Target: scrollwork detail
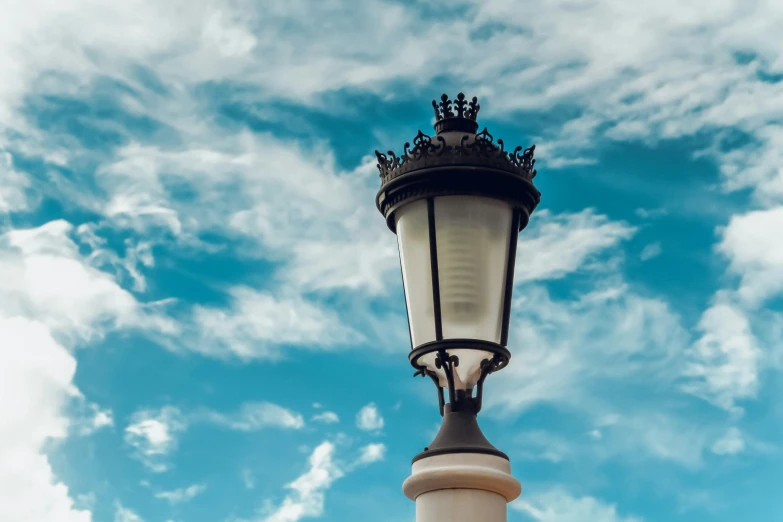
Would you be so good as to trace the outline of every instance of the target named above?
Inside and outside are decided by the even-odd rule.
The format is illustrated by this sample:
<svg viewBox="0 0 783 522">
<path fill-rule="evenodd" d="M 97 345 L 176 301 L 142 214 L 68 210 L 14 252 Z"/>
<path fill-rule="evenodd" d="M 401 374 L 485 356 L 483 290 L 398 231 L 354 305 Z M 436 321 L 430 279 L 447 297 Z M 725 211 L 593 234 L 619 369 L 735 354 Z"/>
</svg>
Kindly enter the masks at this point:
<svg viewBox="0 0 783 522">
<path fill-rule="evenodd" d="M 510 152 L 505 150 L 505 145 L 502 139 L 498 139 L 496 144 L 492 135 L 485 127 L 479 134 L 464 134 L 457 145 L 449 146 L 440 134 L 432 137 L 419 130 L 411 143 L 406 141 L 402 156 L 398 156 L 391 150 L 385 154 L 376 150 L 377 165 L 383 182 L 387 182 L 406 172 L 419 168 L 433 165 L 431 158 L 443 157 L 443 165 L 454 165 L 463 160 L 467 165 L 488 161 L 487 165 L 496 168 L 506 169 L 530 180 L 536 175 L 534 153 L 535 145 L 523 150 L 520 145 Z"/>
</svg>

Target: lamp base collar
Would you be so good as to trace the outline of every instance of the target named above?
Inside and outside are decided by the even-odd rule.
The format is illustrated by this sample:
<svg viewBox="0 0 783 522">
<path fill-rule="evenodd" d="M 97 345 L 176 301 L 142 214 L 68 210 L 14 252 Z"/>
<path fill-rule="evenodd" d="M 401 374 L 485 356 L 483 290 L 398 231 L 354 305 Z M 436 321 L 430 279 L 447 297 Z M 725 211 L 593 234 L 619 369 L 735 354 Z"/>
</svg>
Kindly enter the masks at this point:
<svg viewBox="0 0 783 522">
<path fill-rule="evenodd" d="M 433 441 L 425 450 L 414 457 L 413 462 L 432 456 L 454 453 L 472 453 L 494 455 L 509 461 L 508 456 L 493 446 L 485 437 L 478 424 L 476 414 L 470 411 L 451 411 L 450 405 L 446 405 L 441 428 Z"/>
</svg>

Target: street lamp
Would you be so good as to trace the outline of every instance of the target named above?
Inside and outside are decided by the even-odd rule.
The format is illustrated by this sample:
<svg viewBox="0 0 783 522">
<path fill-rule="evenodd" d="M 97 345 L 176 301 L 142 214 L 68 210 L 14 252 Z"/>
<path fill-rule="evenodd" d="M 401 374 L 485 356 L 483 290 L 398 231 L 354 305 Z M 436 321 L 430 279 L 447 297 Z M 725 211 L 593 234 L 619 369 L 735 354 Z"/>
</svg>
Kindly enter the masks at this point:
<svg viewBox="0 0 783 522">
<path fill-rule="evenodd" d="M 413 459 L 413 473 L 402 488 L 417 504 L 417 522 L 506 521 L 506 503 L 520 495 L 520 484 L 511 476 L 508 456 L 487 442 L 475 419 L 481 408 L 484 382 L 488 375 L 505 367 L 511 358 L 507 345 L 517 237 L 540 200 L 540 193 L 534 186 L 534 147 L 505 151 L 502 139 L 495 141 L 486 128 L 479 133 L 476 117 L 480 107 L 475 96 L 469 103 L 461 92 L 453 102 L 443 93 L 440 102 L 432 101 L 436 119 L 434 138 L 419 131 L 413 141 L 413 149 L 405 142 L 403 155 L 376 152 L 382 185 L 375 200 L 390 229 L 397 235 L 412 349 L 408 357 L 417 374 L 431 378 L 436 384 L 443 423 L 433 442 Z"/>
</svg>

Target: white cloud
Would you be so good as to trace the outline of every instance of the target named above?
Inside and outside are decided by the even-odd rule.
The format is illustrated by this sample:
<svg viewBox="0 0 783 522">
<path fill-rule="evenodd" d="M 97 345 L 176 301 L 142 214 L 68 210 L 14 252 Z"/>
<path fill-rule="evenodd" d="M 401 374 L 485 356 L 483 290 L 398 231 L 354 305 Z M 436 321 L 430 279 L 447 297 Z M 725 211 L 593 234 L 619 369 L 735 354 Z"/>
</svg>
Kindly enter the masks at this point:
<svg viewBox="0 0 783 522">
<path fill-rule="evenodd" d="M 224 130 L 199 128 L 199 134 L 189 134 L 189 148 L 165 150 L 133 143 L 118 150 L 118 159 L 102 167 L 98 181 L 114 198 L 104 213 L 116 224 L 141 230 L 160 225 L 163 218 L 177 221 L 167 226 L 177 235 L 193 234 L 201 230 L 216 230 L 253 241 L 254 247 L 244 254 L 286 261 L 277 276 L 281 282 L 303 290 L 361 289 L 374 293 L 382 293 L 385 278 L 393 274 L 398 262 L 394 242 L 383 234 L 384 224 L 371 204 L 374 193 L 374 163 L 368 158 L 351 172 L 337 172 L 333 155 L 321 144 L 307 150 L 295 143 L 284 143 L 272 135 L 258 135 L 242 132 L 228 139 L 215 137 L 224 134 Z M 174 196 L 164 181 L 172 176 L 196 194 L 195 201 L 181 201 Z M 128 192 L 135 194 L 138 201 L 128 201 Z"/>
<path fill-rule="evenodd" d="M 577 213 L 553 215 L 545 210 L 536 214 L 529 227 L 519 237 L 515 270 L 515 280 L 517 284 L 530 281 L 562 278 L 569 273 L 585 267 L 585 263 L 595 255 L 618 246 L 620 242 L 631 237 L 636 229 L 622 222 L 610 221 L 606 216 L 596 213 L 590 208 Z"/>
<path fill-rule="evenodd" d="M 126 255 L 123 261 L 123 267 L 127 270 L 133 281 L 133 289 L 138 292 L 143 292 L 147 290 L 147 282 L 139 267 L 152 268 L 154 265 L 154 259 L 152 253 L 150 242 L 141 241 L 134 245 L 132 245 L 130 240 L 126 240 Z"/>
<path fill-rule="evenodd" d="M 561 102 L 577 103 L 584 109 L 558 133 L 559 153 L 569 157 L 593 146 L 605 136 L 613 139 L 653 141 L 693 134 L 700 131 L 734 127 L 753 134 L 762 141 L 769 140 L 764 129 L 779 116 L 783 102 L 775 84 L 761 79 L 760 71 L 780 71 L 781 63 L 773 45 L 773 28 L 783 17 L 783 11 L 776 5 L 725 1 L 705 11 L 701 1 L 681 2 L 667 1 L 632 11 L 622 2 L 604 1 L 580 5 L 580 9 L 568 9 L 563 2 L 540 3 L 534 13 L 520 13 L 511 2 L 497 0 L 478 3 L 472 18 L 478 23 L 497 23 L 519 30 L 488 41 L 494 45 L 524 49 L 524 57 L 512 53 L 494 61 L 489 67 L 498 66 L 515 56 L 525 64 L 513 72 L 500 75 L 483 89 L 489 93 L 514 92 L 512 104 L 534 110 Z M 780 162 L 763 161 L 765 167 L 747 173 L 748 161 L 737 161 L 737 170 L 727 174 L 744 180 L 775 178 Z M 741 63 L 734 54 L 739 47 L 753 57 L 750 63 Z M 511 85 L 525 85 L 525 89 L 511 89 Z M 494 110 L 508 110 L 505 104 Z M 486 69 L 474 73 L 486 75 Z"/>
<path fill-rule="evenodd" d="M 758 70 L 781 68 L 773 42 L 782 11 L 770 3 L 756 6 L 726 1 L 705 11 L 700 2 L 679 3 L 669 0 L 643 10 L 631 10 L 617 1 L 593 2 L 573 11 L 562 2 L 541 3 L 522 16 L 511 2 L 461 2 L 467 12 L 455 9 L 453 19 L 444 18 L 434 27 L 414 6 L 391 5 L 380 1 L 363 2 L 360 8 L 289 5 L 259 14 L 241 4 L 192 3 L 186 15 L 176 8 L 144 1 L 102 9 L 79 3 L 70 8 L 86 12 L 78 35 L 68 30 L 69 8 L 48 9 L 35 5 L 16 10 L 3 25 L 6 76 L 16 78 L 0 92 L 5 120 L 20 126 L 16 110 L 23 94 L 44 87 L 34 83 L 41 71 L 64 71 L 76 77 L 48 87 L 71 92 L 101 73 L 119 77 L 135 86 L 139 84 L 123 66 L 127 63 L 143 63 L 157 71 L 164 83 L 198 84 L 202 82 L 242 80 L 255 86 L 258 96 L 279 96 L 303 103 L 319 103 L 317 94 L 353 88 L 379 93 L 390 82 L 414 79 L 420 84 L 448 72 L 461 77 L 466 85 L 484 94 L 509 93 L 507 103 L 484 109 L 498 114 L 510 107 L 545 109 L 565 100 L 583 106 L 582 116 L 569 123 L 572 141 L 582 148 L 595 133 L 625 139 L 654 135 L 675 136 L 709 127 L 737 126 L 754 130 L 780 111 L 780 101 L 773 87 L 757 77 Z M 471 38 L 475 31 L 497 23 L 506 29 L 488 38 Z M 739 47 L 757 55 L 751 64 L 738 63 L 733 53 Z M 412 49 L 436 47 L 444 50 L 440 56 L 413 55 Z M 351 41 L 364 41 L 363 54 L 349 53 L 345 44 Z M 164 20 L 180 19 L 177 30 L 163 31 Z M 43 33 L 52 34 L 44 46 L 29 35 Z M 608 132 L 595 122 L 610 122 Z M 128 105 L 144 105 L 133 99 Z"/>
<path fill-rule="evenodd" d="M 140 410 L 133 414 L 130 425 L 125 428 L 125 442 L 135 448 L 135 455 L 147 467 L 154 472 L 165 472 L 169 466 L 166 460 L 167 455 L 177 448 L 179 434 L 187 428 L 187 421 L 180 410 L 172 406 L 166 406 L 158 410 Z"/>
<path fill-rule="evenodd" d="M 96 404 L 89 403 L 84 406 L 85 411 L 75 417 L 72 421 L 73 426 L 80 435 L 90 435 L 104 428 L 114 427 L 114 417 L 111 409 L 102 409 Z"/>
<path fill-rule="evenodd" d="M 90 511 L 76 508 L 67 487 L 55 477 L 47 456 L 43 453 L 46 442 L 51 439 L 61 439 L 67 435 L 68 421 L 63 411 L 67 403 L 77 392 L 72 381 L 76 368 L 75 358 L 52 337 L 51 331 L 44 324 L 20 317 L 8 318 L 0 315 L 0 388 L 0 464 L 0 519 L 18 522 L 38 522 L 42 520 L 57 522 L 91 522 Z"/>
<path fill-rule="evenodd" d="M 387 448 L 382 444 L 369 444 L 361 448 L 358 458 L 348 465 L 342 464 L 335 457 L 336 447 L 334 443 L 326 441 L 316 447 L 309 456 L 309 469 L 293 481 L 285 486 L 290 491 L 276 508 L 272 503 L 267 503 L 266 515 L 262 518 L 260 522 L 297 522 L 302 519 L 321 517 L 324 513 L 326 492 L 330 489 L 335 481 L 356 470 L 361 467 L 383 460 Z"/>
<path fill-rule="evenodd" d="M 0 214 L 18 211 L 26 209 L 28 205 L 27 196 L 25 191 L 29 186 L 29 181 L 26 175 L 13 169 L 13 158 L 11 154 L 5 151 L 0 148 L 0 181 Z"/>
<path fill-rule="evenodd" d="M 221 357 L 235 356 L 244 359 L 275 359 L 282 356 L 280 345 L 302 345 L 307 348 L 333 349 L 359 342 L 363 337 L 356 331 L 344 325 L 336 313 L 298 297 L 278 297 L 245 287 L 231 288 L 232 303 L 229 309 L 199 306 L 194 307 L 193 326 L 199 329 L 200 337 L 187 344 L 190 349 Z"/>
<path fill-rule="evenodd" d="M 711 448 L 712 452 L 718 455 L 735 455 L 741 453 L 745 450 L 746 444 L 742 433 L 737 427 L 730 427 L 722 437 L 715 441 Z"/>
<path fill-rule="evenodd" d="M 386 446 L 381 443 L 372 443 L 362 447 L 360 450 L 360 454 L 356 461 L 356 465 L 365 465 L 384 460 L 386 452 Z"/>
<path fill-rule="evenodd" d="M 783 229 L 783 207 L 776 207 L 766 210 L 751 211 L 745 214 L 732 216 L 727 226 L 722 231 L 722 238 L 717 249 L 730 260 L 729 270 L 742 278 L 738 293 L 745 302 L 751 305 L 761 304 L 765 299 L 783 292 L 783 246 L 780 241 L 778 231 Z"/>
<path fill-rule="evenodd" d="M 167 500 L 170 504 L 178 504 L 188 502 L 205 491 L 207 486 L 203 484 L 193 484 L 189 486 L 168 491 L 161 491 L 154 494 L 156 498 Z"/>
<path fill-rule="evenodd" d="M 113 277 L 93 267 L 70 237 L 72 225 L 59 219 L 36 228 L 10 230 L 0 236 L 0 347 L 0 408 L 4 413 L 0 422 L 0 519 L 19 521 L 87 522 L 91 520 L 91 511 L 75 504 L 69 495 L 68 488 L 55 477 L 45 450 L 51 442 L 66 437 L 73 427 L 76 432 L 91 431 L 112 424 L 110 410 L 102 410 L 88 401 L 73 383 L 77 361 L 68 349 L 98 339 L 114 328 L 164 329 L 165 320 L 150 313 L 118 284 Z M 66 414 L 72 405 L 80 415 L 73 424 Z M 81 414 L 86 405 L 87 415 Z"/>
<path fill-rule="evenodd" d="M 655 242 L 646 245 L 643 249 L 640 254 L 640 261 L 646 261 L 652 259 L 658 256 L 662 253 L 662 247 L 660 242 Z"/>
<path fill-rule="evenodd" d="M 32 150 L 49 161 L 67 162 L 72 156 L 52 132 L 42 132 L 24 118 L 24 100 L 45 93 L 82 98 L 98 75 L 133 86 L 138 92 L 121 99 L 129 110 L 168 122 L 186 145 L 170 150 L 130 145 L 99 172 L 101 187 L 110 197 L 97 206 L 115 225 L 135 228 L 162 227 L 178 235 L 224 222 L 265 247 L 264 254 L 288 261 L 279 276 L 295 287 L 313 290 L 352 288 L 381 292 L 380 273 L 394 271 L 396 260 L 387 240 L 374 241 L 371 231 L 353 244 L 346 242 L 366 215 L 355 210 L 352 186 L 322 164 L 303 164 L 281 152 L 273 169 L 261 170 L 268 152 L 246 157 L 263 139 L 232 147 L 219 143 L 209 147 L 215 129 L 204 129 L 202 109 L 184 94 L 201 82 L 243 79 L 261 96 L 284 96 L 299 102 L 318 103 L 317 94 L 352 87 L 380 93 L 389 82 L 413 78 L 421 85 L 444 72 L 458 75 L 482 94 L 511 93 L 507 103 L 487 104 L 484 110 L 497 115 L 514 107 L 545 110 L 562 100 L 579 107 L 581 116 L 553 131 L 551 163 L 585 162 L 583 149 L 602 142 L 601 138 L 654 140 L 685 135 L 712 128 L 736 128 L 752 137 L 753 144 L 733 154 L 717 153 L 729 189 L 754 185 L 760 201 L 770 206 L 781 193 L 781 132 L 772 125 L 782 112 L 779 86 L 759 80 L 759 71 L 781 71 L 777 37 L 783 14 L 775 3 L 720 2 L 704 10 L 703 3 L 666 0 L 639 10 L 617 1 L 591 2 L 572 10 L 562 2 L 545 2 L 528 11 L 499 0 L 465 4 L 470 12 L 435 25 L 417 16 L 413 7 L 369 1 L 356 8 L 289 3 L 268 8 L 264 16 L 243 12 L 244 3 L 220 6 L 196 0 L 184 11 L 179 4 L 144 1 L 99 6 L 75 1 L 50 3 L 25 2 L 0 18 L 0 76 L 11 80 L 0 83 L 0 145 Z M 510 406 L 519 409 L 538 401 L 568 402 L 579 389 L 577 370 L 593 385 L 636 372 L 646 354 L 644 349 L 614 350 L 614 332 L 621 347 L 657 347 L 659 341 L 680 341 L 681 328 L 656 301 L 632 296 L 630 320 L 609 305 L 610 334 L 588 325 L 588 320 L 602 321 L 603 307 L 562 303 L 539 312 L 549 330 L 517 339 L 544 341 L 551 353 L 526 343 L 526 362 L 540 362 L 542 375 L 516 374 L 530 379 Z M 138 306 L 107 277 L 82 266 L 76 253 L 57 254 L 57 263 L 39 253 L 28 255 L 15 247 L 9 258 L 0 259 L 1 308 L 58 337 L 101 336 L 95 323 L 138 324 Z M 756 393 L 757 358 L 742 324 L 730 334 L 732 346 L 707 333 L 694 349 L 694 391 L 726 408 Z M 577 269 L 592 256 L 622 240 L 627 225 L 596 236 L 592 228 L 569 244 L 545 244 L 563 254 L 563 258 L 520 261 L 516 274 L 524 280 L 548 279 Z M 779 291 L 774 258 L 752 252 L 731 265 L 743 278 L 742 295 L 748 299 Z M 231 353 L 230 341 L 239 340 L 241 356 L 266 357 L 265 337 L 239 319 L 234 325 L 251 331 L 236 338 L 212 324 L 217 353 Z M 216 180 L 234 181 L 232 168 L 261 181 L 242 180 L 248 200 L 240 212 L 226 214 Z M 269 294 L 260 308 L 279 320 L 287 311 L 303 312 L 318 332 L 322 316 L 288 295 Z M 189 209 L 172 200 L 165 177 L 201 178 L 196 205 Z M 154 96 L 129 73 L 131 64 L 153 69 L 173 94 Z M 64 280 L 90 284 L 71 302 L 47 274 L 65 274 Z M 545 315 L 559 310 L 577 317 L 573 339 L 552 332 L 572 325 Z M 1 188 L 4 204 L 21 210 L 20 181 Z M 511 29 L 485 39 L 471 40 L 471 30 L 498 22 Z M 280 184 L 290 175 L 284 197 L 270 203 L 264 183 Z M 628 332 L 625 320 L 658 337 L 648 346 Z M 585 339 L 584 351 L 607 363 L 619 352 L 620 364 L 596 368 L 577 347 Z M 338 217 L 297 237 L 315 215 Z M 655 348 L 654 370 L 665 367 L 668 355 Z M 749 64 L 736 61 L 735 49 L 745 49 L 753 58 Z M 446 49 L 446 56 L 410 52 L 422 48 Z M 341 195 L 325 207 L 318 205 L 324 193 Z M 309 187 L 313 189 L 287 208 L 289 197 Z M 41 287 L 20 287 L 28 272 Z M 348 41 L 364 41 L 363 53 L 354 53 Z M 310 342 L 309 334 L 286 334 L 300 342 Z M 657 330 L 674 326 L 670 340 Z M 313 203 L 309 216 L 296 214 Z M 577 158 L 561 145 L 567 142 Z M 236 308 L 226 314 L 233 321 Z"/>
<path fill-rule="evenodd" d="M 55 328 L 87 332 L 92 331 L 91 325 L 105 317 L 121 319 L 133 315 L 137 305 L 132 296 L 124 291 L 107 275 L 90 267 L 79 258 L 77 246 L 68 236 L 72 228 L 68 222 L 54 221 L 35 229 L 9 231 L 0 238 L 5 243 L 0 259 L 2 292 L 12 307 L 19 311 L 33 308 L 29 312 Z"/>
<path fill-rule="evenodd" d="M 522 499 L 515 501 L 511 504 L 512 509 L 522 512 L 531 520 L 538 522 L 641 522 L 642 519 L 632 516 L 623 516 L 618 513 L 616 505 L 606 503 L 592 496 L 575 497 L 561 488 L 557 488 L 530 496 L 532 500 Z"/>
<path fill-rule="evenodd" d="M 362 408 L 356 415 L 356 426 L 363 431 L 378 431 L 382 429 L 384 425 L 384 420 L 377 407 L 374 403 L 369 403 Z"/>
<path fill-rule="evenodd" d="M 99 8 L 77 0 L 56 8 L 32 3 L 8 13 L 0 27 L 3 77 L 15 78 L 0 89 L 0 123 L 26 132 L 27 141 L 46 142 L 44 135 L 23 118 L 23 97 L 40 92 L 82 95 L 98 76 L 108 76 L 136 87 L 137 94 L 126 94 L 120 99 L 127 109 L 171 121 L 177 130 L 205 127 L 196 105 L 187 98 L 188 88 L 207 81 L 252 84 L 251 94 L 237 94 L 241 101 L 280 97 L 345 113 L 352 111 L 318 95 L 353 88 L 380 94 L 396 82 L 414 80 L 418 86 L 442 75 L 460 76 L 467 89 L 489 97 L 504 92 L 504 103 L 488 104 L 484 111 L 498 116 L 514 109 L 546 110 L 563 101 L 580 108 L 577 117 L 553 128 L 550 149 L 560 155 L 547 157 L 554 163 L 586 162 L 581 149 L 592 148 L 604 138 L 649 141 L 735 127 L 766 143 L 783 106 L 776 84 L 760 78 L 762 72 L 773 73 L 782 69 L 775 42 L 783 11 L 775 4 L 726 1 L 704 10 L 703 1 L 680 2 L 669 0 L 636 11 L 615 0 L 586 3 L 576 10 L 566 1 L 542 2 L 522 15 L 513 3 L 502 0 L 459 3 L 434 26 L 417 4 L 399 5 L 377 0 L 363 2 L 360 7 L 290 4 L 260 14 L 243 3 L 190 2 L 187 14 L 175 4 L 163 6 L 150 0 Z M 156 72 L 172 92 L 166 97 L 145 87 L 133 74 L 128 64 L 143 64 Z M 763 161 L 764 168 L 726 174 L 755 182 L 778 179 L 776 161 Z M 169 208 L 154 199 L 130 204 L 156 212 Z M 414 54 L 415 48 L 442 48 L 439 55 Z M 363 41 L 363 53 L 347 52 L 352 41 Z M 737 48 L 753 57 L 747 64 L 737 60 Z M 473 36 L 496 26 L 504 27 L 486 38 Z M 81 13 L 78 34 L 72 30 L 74 12 Z M 55 72 L 57 80 L 40 81 L 45 70 Z M 164 23 L 173 18 L 180 22 L 174 31 Z M 35 40 L 37 34 L 50 34 L 46 42 Z M 177 219 L 176 212 L 164 219 Z"/>
<path fill-rule="evenodd" d="M 720 162 L 720 169 L 724 179 L 724 187 L 729 190 L 737 190 L 750 187 L 754 192 L 755 199 L 764 206 L 771 207 L 779 205 L 783 199 L 783 170 L 781 166 L 783 162 L 783 133 L 776 122 L 761 122 L 754 126 L 753 133 L 757 138 L 743 147 L 736 147 L 715 153 Z M 763 107 L 761 103 L 752 105 L 754 109 Z M 776 96 L 770 99 L 778 103 L 780 98 Z"/>
<path fill-rule="evenodd" d="M 736 401 L 755 397 L 759 386 L 759 374 L 762 355 L 747 318 L 741 309 L 719 297 L 717 302 L 704 312 L 697 327 L 704 333 L 688 351 L 689 361 L 683 372 L 688 381 L 683 385 L 683 389 L 735 414 L 742 412 L 742 408 L 736 405 Z"/>
<path fill-rule="evenodd" d="M 517 444 L 519 457 L 562 462 L 574 455 L 593 463 L 616 458 L 636 462 L 651 460 L 670 462 L 693 470 L 703 465 L 703 453 L 713 441 L 715 428 L 708 423 L 694 424 L 690 415 L 698 403 L 694 401 L 683 404 L 679 387 L 691 335 L 682 326 L 680 317 L 662 300 L 638 295 L 622 284 L 605 282 L 593 291 L 570 300 L 554 300 L 545 289 L 536 285 L 523 286 L 513 308 L 509 348 L 513 355 L 512 365 L 491 376 L 493 392 L 484 397 L 485 415 L 505 417 L 521 414 L 536 406 L 556 408 L 583 422 L 584 431 L 599 430 L 600 437 L 568 437 L 560 433 L 549 437 L 539 433 L 524 433 L 525 442 Z M 679 404 L 663 409 L 660 404 Z"/>
<path fill-rule="evenodd" d="M 303 417 L 299 414 L 275 404 L 266 402 L 245 402 L 236 413 L 226 413 L 204 408 L 185 413 L 178 408 L 170 405 L 157 409 L 142 409 L 132 415 L 131 422 L 125 429 L 125 442 L 134 448 L 134 455 L 150 470 L 157 473 L 167 471 L 169 467 L 168 456 L 177 449 L 181 435 L 193 424 L 204 423 L 221 426 L 232 430 L 248 432 L 260 430 L 269 427 L 276 427 L 286 429 L 301 429 L 304 425 Z"/>
<path fill-rule="evenodd" d="M 95 429 L 99 429 L 103 427 L 110 427 L 114 425 L 113 415 L 111 410 L 98 410 L 93 418 L 92 424 Z"/>
<path fill-rule="evenodd" d="M 115 507 L 115 511 L 114 522 L 144 522 L 144 520 L 137 514 L 133 511 L 117 503 Z"/>
<path fill-rule="evenodd" d="M 0 296 L 3 300 L 3 308 L 8 313 L 24 315 L 43 322 L 63 335 L 68 335 L 87 340 L 108 328 L 136 327 L 167 332 L 177 331 L 174 323 L 142 306 L 132 295 L 120 287 L 113 277 L 91 266 L 89 260 L 80 255 L 78 245 L 69 237 L 73 229 L 71 223 L 57 219 L 37 228 L 12 230 L 0 236 Z"/>
<path fill-rule="evenodd" d="M 243 404 L 237 414 L 225 414 L 213 411 L 203 412 L 194 418 L 201 418 L 237 431 L 255 431 L 267 427 L 277 427 L 287 429 L 300 429 L 305 426 L 302 415 L 275 404 L 264 402 L 249 402 Z"/>
<path fill-rule="evenodd" d="M 338 423 L 340 419 L 338 415 L 334 412 L 330 411 L 324 411 L 324 412 L 313 416 L 312 419 L 313 421 L 322 423 L 327 424 Z"/>
<path fill-rule="evenodd" d="M 662 300 L 638 295 L 622 284 L 609 281 L 591 292 L 572 300 L 556 300 L 551 298 L 547 290 L 537 285 L 527 285 L 517 289 L 513 308 L 509 348 L 514 356 L 513 363 L 493 376 L 493 393 L 485 396 L 485 406 L 490 410 L 497 408 L 503 412 L 521 412 L 535 404 L 548 403 L 569 406 L 582 410 L 588 403 L 601 402 L 603 398 L 620 400 L 627 395 L 610 391 L 671 381 L 677 377 L 676 369 L 681 363 L 681 353 L 688 345 L 688 334 L 682 326 L 679 316 Z"/>
<path fill-rule="evenodd" d="M 263 518 L 263 522 L 296 522 L 303 518 L 319 517 L 323 514 L 324 508 L 325 494 L 334 481 L 342 477 L 344 473 L 333 460 L 335 447 L 332 443 L 324 442 L 315 448 L 309 460 L 310 467 L 308 471 L 286 486 L 291 492 L 271 514 Z"/>
</svg>

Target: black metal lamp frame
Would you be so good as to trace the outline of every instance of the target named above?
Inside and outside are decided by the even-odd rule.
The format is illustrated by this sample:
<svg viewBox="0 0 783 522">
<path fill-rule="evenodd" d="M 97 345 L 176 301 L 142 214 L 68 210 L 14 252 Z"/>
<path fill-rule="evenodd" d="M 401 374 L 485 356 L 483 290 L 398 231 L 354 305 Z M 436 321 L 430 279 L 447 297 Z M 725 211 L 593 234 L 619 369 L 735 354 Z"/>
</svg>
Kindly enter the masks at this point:
<svg viewBox="0 0 783 522">
<path fill-rule="evenodd" d="M 397 157 L 392 150 L 386 155 L 376 151 L 382 185 L 376 197 L 376 205 L 385 218 L 389 228 L 396 233 L 395 213 L 401 207 L 414 201 L 426 199 L 427 208 L 435 329 L 435 340 L 413 348 L 409 355 L 410 364 L 417 370 L 414 376 L 429 376 L 435 383 L 438 390 L 440 412 L 444 419 L 441 429 L 432 444 L 412 460 L 440 454 L 465 452 L 490 454 L 509 459 L 488 442 L 479 428 L 475 417 L 482 407 L 484 381 L 488 375 L 509 365 L 510 353 L 507 348 L 514 269 L 518 234 L 528 224 L 530 215 L 539 203 L 541 194 L 531 182 L 535 175 L 533 154 L 535 146 L 523 150 L 518 146 L 511 152 L 505 151 L 503 141 L 498 139 L 496 145 L 487 129 L 477 134 L 476 116 L 480 107 L 475 96 L 469 104 L 461 92 L 454 102 L 454 111 L 446 93 L 441 98 L 441 104 L 433 101 L 436 117 L 434 138 L 418 132 L 411 150 L 406 142 L 404 155 Z M 453 195 L 485 197 L 506 202 L 513 208 L 506 269 L 500 343 L 474 339 L 443 339 L 434 204 L 434 198 Z M 447 351 L 455 348 L 481 350 L 493 355 L 481 362 L 481 373 L 475 390 L 455 390 L 454 370 L 459 364 L 459 358 Z M 436 352 L 435 366 L 445 372 L 449 391 L 448 403 L 436 373 L 419 362 L 422 357 Z"/>
<path fill-rule="evenodd" d="M 505 282 L 501 329 L 501 343 L 475 339 L 444 339 L 442 325 L 434 203 L 434 197 L 428 197 L 427 201 L 434 315 L 436 340 L 415 347 L 409 354 L 410 363 L 417 370 L 414 376 L 427 376 L 432 379 L 438 392 L 439 412 L 444 419 L 440 430 L 433 442 L 414 458 L 414 462 L 423 458 L 452 453 L 479 453 L 497 456 L 508 460 L 508 456 L 493 446 L 482 433 L 476 418 L 482 406 L 484 381 L 489 374 L 504 368 L 508 365 L 511 355 L 507 347 L 509 323 L 517 240 L 522 212 L 516 207 L 512 214 L 512 222 L 506 266 Z M 481 373 L 475 387 L 476 395 L 470 390 L 455 389 L 454 369 L 459 365 L 459 357 L 447 351 L 453 348 L 478 350 L 491 353 L 491 357 L 481 361 Z M 446 403 L 444 390 L 436 373 L 419 362 L 422 357 L 436 352 L 435 364 L 438 369 L 443 369 L 447 380 L 449 397 Z"/>
<path fill-rule="evenodd" d="M 506 269 L 500 343 L 474 339 L 444 339 L 443 336 L 438 265 L 437 240 L 433 197 L 427 197 L 427 207 L 430 257 L 435 329 L 435 340 L 416 347 L 409 354 L 410 363 L 416 370 L 415 376 L 429 376 L 436 383 L 439 397 L 439 410 L 443 417 L 446 403 L 443 390 L 440 386 L 436 374 L 418 362 L 422 357 L 433 352 L 437 353 L 435 363 L 438 368 L 443 368 L 447 378 L 449 395 L 449 403 L 451 411 L 472 411 L 477 414 L 481 409 L 483 394 L 483 383 L 488 375 L 503 368 L 508 365 L 511 355 L 507 347 L 510 313 L 517 239 L 521 224 L 520 219 L 522 212 L 518 209 L 513 210 Z M 492 357 L 481 362 L 481 374 L 476 386 L 476 396 L 472 397 L 468 391 L 455 389 L 454 380 L 454 368 L 459 365 L 459 357 L 447 353 L 450 348 L 471 349 L 490 352 Z"/>
</svg>

